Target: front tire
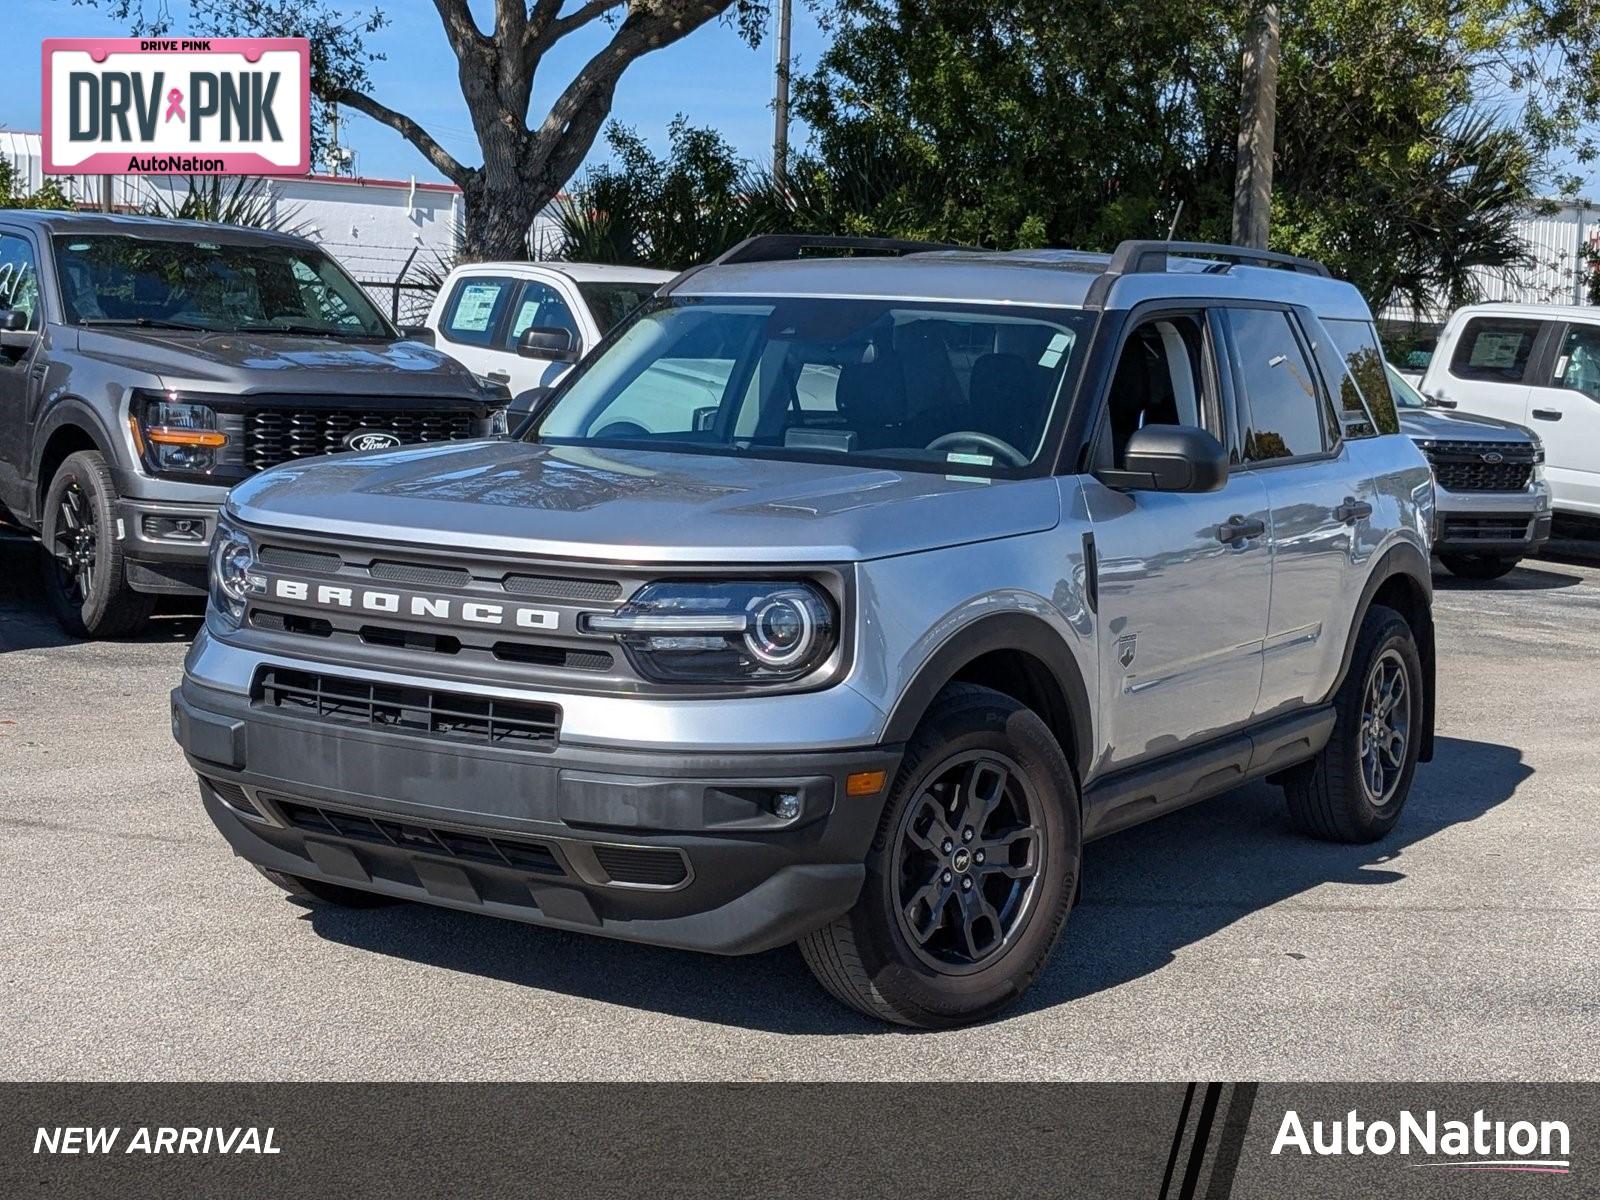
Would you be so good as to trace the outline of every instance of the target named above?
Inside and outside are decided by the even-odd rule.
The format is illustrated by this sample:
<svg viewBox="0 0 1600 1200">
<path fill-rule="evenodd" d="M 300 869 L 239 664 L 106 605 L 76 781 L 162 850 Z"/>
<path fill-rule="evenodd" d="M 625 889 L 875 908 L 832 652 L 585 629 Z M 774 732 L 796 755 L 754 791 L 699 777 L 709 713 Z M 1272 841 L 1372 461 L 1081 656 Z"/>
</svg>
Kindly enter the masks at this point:
<svg viewBox="0 0 1600 1200">
<path fill-rule="evenodd" d="M 1517 567 L 1520 559 L 1489 555 L 1467 554 L 1440 554 L 1440 562 L 1454 575 L 1464 579 L 1485 581 L 1501 578 Z"/>
<path fill-rule="evenodd" d="M 827 990 L 845 1004 L 886 1021 L 925 1028 L 950 1027 L 984 1019 L 1015 1001 L 1032 983 L 1060 936 L 1080 878 L 1081 832 L 1078 791 L 1061 746 L 1037 715 L 1007 695 L 972 685 L 952 685 L 941 692 L 909 743 L 866 864 L 866 881 L 854 909 L 799 942 L 804 959 Z"/>
<path fill-rule="evenodd" d="M 1363 621 L 1345 680 L 1335 698 L 1335 726 L 1328 742 L 1315 759 L 1290 771 L 1283 781 L 1291 822 L 1301 832 L 1323 840 L 1363 844 L 1381 839 L 1393 829 L 1408 798 L 1423 734 L 1422 668 L 1412 629 L 1398 612 L 1374 603 Z"/>
<path fill-rule="evenodd" d="M 69 633 L 79 637 L 108 638 L 130 635 L 141 629 L 154 609 L 155 597 L 134 591 L 127 581 L 122 547 L 115 537 L 117 491 L 103 456 L 95 451 L 81 451 L 68 456 L 57 470 L 46 493 L 41 534 L 45 552 L 43 566 L 46 595 L 60 625 Z"/>
</svg>

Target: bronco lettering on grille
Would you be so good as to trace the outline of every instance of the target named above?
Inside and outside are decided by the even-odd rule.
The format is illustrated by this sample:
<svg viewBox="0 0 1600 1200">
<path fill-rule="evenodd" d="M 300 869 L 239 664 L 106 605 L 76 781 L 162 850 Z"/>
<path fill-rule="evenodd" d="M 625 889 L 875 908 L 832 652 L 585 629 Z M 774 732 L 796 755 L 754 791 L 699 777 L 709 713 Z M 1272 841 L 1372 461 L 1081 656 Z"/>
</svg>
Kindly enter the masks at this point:
<svg viewBox="0 0 1600 1200">
<path fill-rule="evenodd" d="M 556 611 L 529 606 L 431 596 L 274 578 L 265 592 L 273 598 L 310 605 L 384 614 L 404 615 L 448 622 L 453 620 L 482 625 L 537 630 L 557 630 L 561 614 Z"/>
</svg>

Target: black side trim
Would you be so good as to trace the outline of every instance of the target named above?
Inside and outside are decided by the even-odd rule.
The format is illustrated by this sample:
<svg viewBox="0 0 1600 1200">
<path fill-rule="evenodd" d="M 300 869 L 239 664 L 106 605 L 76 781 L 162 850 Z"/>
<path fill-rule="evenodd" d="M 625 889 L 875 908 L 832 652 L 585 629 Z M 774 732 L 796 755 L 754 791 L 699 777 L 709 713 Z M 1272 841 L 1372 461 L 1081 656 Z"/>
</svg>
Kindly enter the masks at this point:
<svg viewBox="0 0 1600 1200">
<path fill-rule="evenodd" d="M 1044 663 L 1065 698 L 1074 745 L 1062 746 L 1080 780 L 1090 761 L 1091 715 L 1088 692 L 1071 655 L 1060 635 L 1040 618 L 1021 613 L 1007 613 L 981 619 L 959 629 L 925 662 L 892 711 L 883 739 L 885 743 L 902 743 L 909 739 L 938 692 L 965 666 L 985 654 L 1003 649 L 1024 652 Z"/>
<path fill-rule="evenodd" d="M 1165 814 L 1305 761 L 1320 751 L 1331 735 L 1336 714 L 1330 704 L 1270 720 L 1263 724 L 1112 773 L 1089 784 L 1084 793 L 1084 840 L 1101 837 Z"/>
</svg>

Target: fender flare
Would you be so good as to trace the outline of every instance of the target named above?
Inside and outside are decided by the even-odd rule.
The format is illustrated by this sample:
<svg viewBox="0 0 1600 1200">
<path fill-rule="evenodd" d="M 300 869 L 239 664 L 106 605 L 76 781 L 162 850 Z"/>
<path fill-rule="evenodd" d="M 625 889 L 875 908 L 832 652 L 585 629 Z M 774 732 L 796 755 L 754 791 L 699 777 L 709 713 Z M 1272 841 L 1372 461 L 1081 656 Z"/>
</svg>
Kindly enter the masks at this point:
<svg viewBox="0 0 1600 1200">
<path fill-rule="evenodd" d="M 1065 700 L 1073 744 L 1061 747 L 1080 782 L 1091 758 L 1092 717 L 1088 690 L 1077 664 L 1061 634 L 1041 618 L 1024 612 L 1010 612 L 981 617 L 959 628 L 925 659 L 892 708 L 882 741 L 897 744 L 909 738 L 940 690 L 965 666 L 985 654 L 1001 650 L 1024 652 L 1043 664 Z"/>
<path fill-rule="evenodd" d="M 121 466 L 124 457 L 120 451 L 120 443 L 94 406 L 75 396 L 69 396 L 51 404 L 36 427 L 29 456 L 31 472 L 29 481 L 37 499 L 48 482 L 42 476 L 45 449 L 56 433 L 68 426 L 81 430 L 113 467 Z"/>
<path fill-rule="evenodd" d="M 1418 586 L 1425 600 L 1422 627 L 1414 629 L 1423 670 L 1423 736 L 1419 753 L 1420 762 L 1432 761 L 1434 747 L 1436 656 L 1431 604 L 1433 591 L 1431 566 L 1427 553 L 1413 542 L 1404 539 L 1395 543 L 1382 553 L 1366 580 L 1345 643 L 1341 663 L 1333 685 L 1324 700 L 1330 702 L 1343 685 L 1350 669 L 1358 632 L 1369 611 L 1376 593 L 1387 581 L 1397 576 L 1407 576 Z"/>
</svg>

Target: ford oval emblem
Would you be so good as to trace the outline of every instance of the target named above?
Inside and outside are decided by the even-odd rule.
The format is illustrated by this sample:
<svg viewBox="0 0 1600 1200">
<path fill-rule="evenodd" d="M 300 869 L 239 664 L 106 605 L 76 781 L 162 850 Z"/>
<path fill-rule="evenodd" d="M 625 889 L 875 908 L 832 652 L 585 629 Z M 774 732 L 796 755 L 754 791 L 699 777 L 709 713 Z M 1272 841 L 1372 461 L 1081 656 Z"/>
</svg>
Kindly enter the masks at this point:
<svg viewBox="0 0 1600 1200">
<path fill-rule="evenodd" d="M 1482 454 L 1481 458 L 1484 463 L 1493 464 L 1497 464 L 1504 461 L 1502 453 L 1491 451 Z"/>
<path fill-rule="evenodd" d="M 353 451 L 360 451 L 397 448 L 402 444 L 400 438 L 393 433 L 358 429 L 350 433 L 342 441 L 346 448 Z"/>
</svg>

